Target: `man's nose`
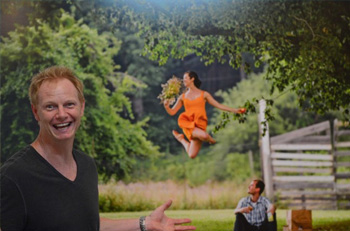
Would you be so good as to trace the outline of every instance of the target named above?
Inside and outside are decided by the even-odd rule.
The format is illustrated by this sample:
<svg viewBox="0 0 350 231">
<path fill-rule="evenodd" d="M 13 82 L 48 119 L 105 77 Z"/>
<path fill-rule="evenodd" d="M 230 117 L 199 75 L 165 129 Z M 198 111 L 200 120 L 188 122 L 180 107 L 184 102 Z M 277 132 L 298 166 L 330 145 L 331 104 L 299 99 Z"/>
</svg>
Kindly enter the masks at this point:
<svg viewBox="0 0 350 231">
<path fill-rule="evenodd" d="M 67 117 L 67 113 L 65 108 L 62 106 L 58 106 L 58 110 L 56 116 L 57 119 L 65 119 Z"/>
</svg>

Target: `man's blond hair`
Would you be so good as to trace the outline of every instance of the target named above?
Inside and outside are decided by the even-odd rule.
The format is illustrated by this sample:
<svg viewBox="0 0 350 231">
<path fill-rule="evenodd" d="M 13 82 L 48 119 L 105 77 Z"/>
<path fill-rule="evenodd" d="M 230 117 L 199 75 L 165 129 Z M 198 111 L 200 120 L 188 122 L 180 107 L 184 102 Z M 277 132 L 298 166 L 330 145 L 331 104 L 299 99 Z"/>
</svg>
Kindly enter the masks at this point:
<svg viewBox="0 0 350 231">
<path fill-rule="evenodd" d="M 32 105 L 37 105 L 38 101 L 38 91 L 43 82 L 47 80 L 49 81 L 61 79 L 68 79 L 75 87 L 77 89 L 79 101 L 84 103 L 83 86 L 83 85 L 81 81 L 74 75 L 73 71 L 66 67 L 60 66 L 52 66 L 40 72 L 34 76 L 33 75 L 29 89 L 29 98 Z"/>
</svg>

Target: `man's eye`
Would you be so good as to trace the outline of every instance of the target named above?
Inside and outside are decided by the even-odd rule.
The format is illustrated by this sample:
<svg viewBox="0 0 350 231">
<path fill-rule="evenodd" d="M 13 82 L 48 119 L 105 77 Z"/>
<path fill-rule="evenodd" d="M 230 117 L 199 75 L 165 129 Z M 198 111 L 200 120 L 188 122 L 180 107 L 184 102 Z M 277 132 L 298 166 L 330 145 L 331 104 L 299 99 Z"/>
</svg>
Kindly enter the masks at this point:
<svg viewBox="0 0 350 231">
<path fill-rule="evenodd" d="M 75 105 L 75 103 L 68 103 L 67 106 L 69 108 L 73 108 Z"/>
<path fill-rule="evenodd" d="M 49 111 L 54 109 L 54 106 L 52 105 L 47 105 L 46 107 L 47 111 L 48 109 Z"/>
</svg>

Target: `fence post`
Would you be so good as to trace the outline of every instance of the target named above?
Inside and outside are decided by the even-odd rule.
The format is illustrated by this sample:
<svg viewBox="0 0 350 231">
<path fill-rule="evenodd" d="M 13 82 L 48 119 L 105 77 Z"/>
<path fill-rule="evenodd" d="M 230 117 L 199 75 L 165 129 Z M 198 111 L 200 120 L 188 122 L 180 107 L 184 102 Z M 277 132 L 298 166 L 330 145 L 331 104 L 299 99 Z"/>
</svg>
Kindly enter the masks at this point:
<svg viewBox="0 0 350 231">
<path fill-rule="evenodd" d="M 337 157 L 335 152 L 337 151 L 335 145 L 337 137 L 338 129 L 338 120 L 336 119 L 332 121 L 330 121 L 330 129 L 331 133 L 330 138 L 331 136 L 331 142 L 332 148 L 331 153 L 333 157 L 333 162 L 332 175 L 334 176 L 333 189 L 334 193 L 335 191 L 336 197 L 335 195 L 334 209 L 338 210 L 338 201 L 341 197 L 337 191 L 337 174 L 336 176 L 337 168 L 336 170 Z"/>
<path fill-rule="evenodd" d="M 270 143 L 269 130 L 268 123 L 266 123 L 266 131 L 264 137 L 263 134 L 264 125 L 261 123 L 266 120 L 265 117 L 266 101 L 264 100 L 260 100 L 259 103 L 259 121 L 260 139 L 261 139 L 260 143 L 260 147 L 261 157 L 263 165 L 263 177 L 265 184 L 266 195 L 269 199 L 274 200 L 273 192 L 272 171 L 271 161 L 270 154 Z"/>
<path fill-rule="evenodd" d="M 255 175 L 254 168 L 254 164 L 253 153 L 250 149 L 248 152 L 249 163 L 251 171 L 251 176 L 254 176 Z"/>
</svg>

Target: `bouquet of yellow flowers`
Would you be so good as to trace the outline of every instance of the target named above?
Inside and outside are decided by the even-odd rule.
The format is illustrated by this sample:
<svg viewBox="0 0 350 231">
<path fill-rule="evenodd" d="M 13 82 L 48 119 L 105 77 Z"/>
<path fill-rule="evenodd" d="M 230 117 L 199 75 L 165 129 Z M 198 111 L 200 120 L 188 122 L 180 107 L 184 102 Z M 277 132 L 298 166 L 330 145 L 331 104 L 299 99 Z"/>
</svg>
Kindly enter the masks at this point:
<svg viewBox="0 0 350 231">
<path fill-rule="evenodd" d="M 182 80 L 173 75 L 165 84 L 161 84 L 162 90 L 161 94 L 156 98 L 158 98 L 162 101 L 160 102 L 163 103 L 167 100 L 168 101 L 170 105 L 174 103 L 181 92 L 182 86 Z"/>
</svg>

